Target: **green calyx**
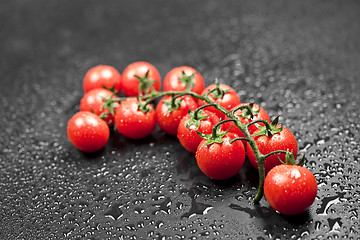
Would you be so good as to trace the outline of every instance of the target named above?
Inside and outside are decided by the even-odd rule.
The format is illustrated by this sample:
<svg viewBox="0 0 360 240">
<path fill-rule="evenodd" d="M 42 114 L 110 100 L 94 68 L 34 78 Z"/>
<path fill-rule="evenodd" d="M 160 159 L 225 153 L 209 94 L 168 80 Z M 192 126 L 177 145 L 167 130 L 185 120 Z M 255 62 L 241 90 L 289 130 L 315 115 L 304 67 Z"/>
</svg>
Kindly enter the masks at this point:
<svg viewBox="0 0 360 240">
<path fill-rule="evenodd" d="M 305 162 L 306 158 L 305 160 L 305 153 L 302 157 L 299 161 L 300 162 L 296 162 L 295 158 L 292 152 L 291 152 L 287 150 L 285 156 L 285 162 L 284 162 L 280 159 L 278 155 L 277 156 L 279 160 L 282 164 L 290 165 L 294 165 L 303 166 Z"/>
<path fill-rule="evenodd" d="M 224 142 L 222 138 L 229 132 L 230 128 L 225 131 L 221 131 L 221 129 L 220 127 L 216 127 L 216 125 L 213 127 L 216 129 L 215 132 L 213 128 L 213 134 L 204 134 L 198 131 L 195 132 L 202 138 L 208 140 L 201 146 L 205 146 L 210 145 L 214 143 L 218 143 L 220 144 Z"/>
<path fill-rule="evenodd" d="M 114 85 L 111 87 L 107 87 L 104 85 L 102 85 L 103 88 L 110 91 L 115 94 L 119 93 L 118 92 L 116 89 L 116 85 Z"/>
<path fill-rule="evenodd" d="M 172 99 L 169 101 L 163 101 L 163 102 L 168 108 L 167 113 L 169 113 L 175 110 L 180 108 L 181 104 L 181 103 L 183 100 L 183 98 L 178 98 L 173 95 L 172 94 Z"/>
<path fill-rule="evenodd" d="M 224 97 L 225 94 L 231 90 L 232 89 L 222 89 L 220 86 L 218 79 L 215 79 L 215 83 L 216 87 L 207 93 L 206 96 L 209 96 L 207 95 L 212 94 L 213 98 L 217 99 L 220 98 L 220 99 Z"/>
<path fill-rule="evenodd" d="M 191 119 L 186 123 L 186 127 L 189 129 L 191 125 L 193 125 L 198 129 L 200 125 L 200 122 L 204 119 L 205 119 L 210 116 L 208 115 L 202 115 L 203 110 L 201 109 L 193 112 L 190 109 L 188 113 Z"/>
<path fill-rule="evenodd" d="M 239 117 L 246 118 L 250 120 L 251 120 L 255 117 L 254 116 L 258 115 L 260 111 L 260 107 L 257 109 L 254 108 L 254 103 L 249 103 L 251 104 L 247 105 L 243 108 L 240 110 L 242 111 L 241 114 L 237 115 Z"/>
<path fill-rule="evenodd" d="M 281 126 L 277 128 L 278 123 L 279 119 L 279 116 L 277 116 L 270 124 L 265 121 L 264 120 L 265 126 L 262 126 L 256 123 L 255 123 L 258 128 L 260 131 L 253 135 L 252 136 L 252 137 L 257 136 L 265 135 L 269 137 L 270 137 L 273 135 L 282 131 L 283 127 Z"/>
<path fill-rule="evenodd" d="M 179 77 L 179 81 L 183 83 L 184 83 L 185 87 L 186 85 L 186 90 L 190 91 L 193 87 L 194 89 L 194 82 L 193 80 L 197 73 L 198 72 L 196 72 L 191 75 L 186 75 L 185 71 L 182 71 L 182 75 L 183 76 Z"/>
<path fill-rule="evenodd" d="M 119 99 L 115 99 L 113 98 L 115 94 L 115 92 L 111 97 L 107 98 L 102 97 L 102 98 L 104 101 L 103 106 L 102 104 L 101 110 L 105 109 L 109 109 L 107 110 L 109 111 L 101 113 L 99 117 L 103 119 L 104 119 L 110 114 L 115 114 L 116 109 L 119 105 L 120 101 L 117 100 Z M 91 110 L 93 111 L 92 108 Z"/>
<path fill-rule="evenodd" d="M 139 93 L 141 96 L 144 92 L 146 94 L 150 92 L 150 90 L 155 92 L 155 90 L 152 85 L 156 82 L 148 77 L 149 73 L 149 70 L 148 70 L 145 75 L 144 77 L 140 77 L 136 75 L 135 76 L 139 82 Z"/>
<path fill-rule="evenodd" d="M 138 99 L 140 98 L 137 98 L 138 104 L 138 110 L 142 111 L 142 112 L 146 113 L 152 110 L 153 109 L 148 106 L 148 102 L 142 102 Z"/>
<path fill-rule="evenodd" d="M 225 123 L 225 122 L 232 121 L 232 119 L 227 119 L 217 123 L 217 124 L 213 126 L 212 130 L 212 134 L 205 134 L 198 131 L 195 132 L 202 138 L 208 140 L 202 145 L 205 146 L 210 145 L 214 143 L 223 143 L 223 139 L 222 139 L 229 131 L 232 127 L 231 127 L 225 131 L 222 131 L 221 129 L 221 125 Z"/>
</svg>

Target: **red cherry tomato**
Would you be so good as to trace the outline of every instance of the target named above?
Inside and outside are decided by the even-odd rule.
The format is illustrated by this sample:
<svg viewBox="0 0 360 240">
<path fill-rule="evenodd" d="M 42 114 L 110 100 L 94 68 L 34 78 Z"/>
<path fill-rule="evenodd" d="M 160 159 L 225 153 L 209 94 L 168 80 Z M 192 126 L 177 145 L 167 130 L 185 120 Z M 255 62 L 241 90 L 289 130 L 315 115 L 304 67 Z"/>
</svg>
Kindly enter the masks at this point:
<svg viewBox="0 0 360 240">
<path fill-rule="evenodd" d="M 237 94 L 235 90 L 231 88 L 231 87 L 224 84 L 219 84 L 220 88 L 223 90 L 229 90 L 224 94 L 222 98 L 218 98 L 216 97 L 216 93 L 212 93 L 208 95 L 209 98 L 216 103 L 220 104 L 223 107 L 228 110 L 230 110 L 236 106 L 240 104 L 240 99 Z M 220 117 L 218 118 L 225 119 L 225 115 L 221 112 L 213 107 L 208 107 L 205 109 L 214 113 Z M 201 94 L 202 95 L 204 95 L 210 91 L 216 88 L 216 84 L 213 84 L 205 88 Z M 200 100 L 199 101 L 199 106 L 206 104 L 208 104 Z"/>
<path fill-rule="evenodd" d="M 205 85 L 204 80 L 201 74 L 197 72 L 194 68 L 187 66 L 181 66 L 173 69 L 168 72 L 164 79 L 163 86 L 163 90 L 166 91 L 182 91 L 186 90 L 186 79 L 190 76 L 196 73 L 196 74 L 193 78 L 191 83 L 192 87 L 191 86 L 191 91 L 201 94 L 205 87 Z"/>
<path fill-rule="evenodd" d="M 216 115 L 211 112 L 204 110 L 201 112 L 201 116 L 208 116 L 208 117 L 200 121 L 200 123 L 198 127 L 197 127 L 193 124 L 191 124 L 188 129 L 187 127 L 188 123 L 191 119 L 192 118 L 188 114 L 183 117 L 179 124 L 177 135 L 178 138 L 182 146 L 187 150 L 192 153 L 196 153 L 197 148 L 200 143 L 203 139 L 195 132 L 198 131 L 205 134 L 209 134 L 212 133 L 212 128 L 215 124 L 219 122 L 220 120 Z"/>
<path fill-rule="evenodd" d="M 120 104 L 116 111 L 115 116 L 115 124 L 118 131 L 125 136 L 132 139 L 140 139 L 145 137 L 149 135 L 155 128 L 156 124 L 155 111 L 150 103 L 148 106 L 150 110 L 146 113 L 140 110 L 139 109 L 139 104 L 137 98 L 128 98 Z"/>
<path fill-rule="evenodd" d="M 209 145 L 203 145 L 208 141 L 205 139 L 201 141 L 196 152 L 197 163 L 202 172 L 209 177 L 213 179 L 219 180 L 223 180 L 232 177 L 238 173 L 242 167 L 244 163 L 245 157 L 245 150 L 242 141 L 236 141 L 230 144 L 230 140 L 239 137 L 236 134 L 228 132 L 224 137 L 222 137 L 223 143 L 213 143 Z"/>
<path fill-rule="evenodd" d="M 124 94 L 129 97 L 132 96 L 137 96 L 141 94 L 143 95 L 151 92 L 151 88 L 153 88 L 157 91 L 159 91 L 161 87 L 161 77 L 159 71 L 151 64 L 147 62 L 142 61 L 138 61 L 130 64 L 124 70 L 122 74 L 122 80 L 121 84 Z M 141 77 L 143 82 L 141 85 L 139 80 L 136 76 Z M 141 86 L 144 88 L 142 92 L 139 91 Z"/>
<path fill-rule="evenodd" d="M 67 130 L 67 134 L 69 139 L 73 146 L 80 150 L 84 152 L 94 152 L 104 147 L 107 142 L 109 138 L 110 132 L 108 125 L 101 118 L 94 114 L 90 112 L 78 112 L 68 121 Z"/>
<path fill-rule="evenodd" d="M 114 67 L 106 65 L 98 65 L 88 70 L 83 80 L 83 89 L 85 93 L 88 92 L 93 89 L 100 88 L 104 88 L 110 89 L 114 88 L 116 91 L 120 92 L 121 88 L 121 75 Z"/>
<path fill-rule="evenodd" d="M 264 194 L 270 206 L 281 214 L 290 215 L 294 215 L 299 214 L 307 210 L 311 206 L 315 199 L 317 192 L 317 183 L 313 174 L 307 169 L 303 167 L 295 165 L 287 165 L 283 164 L 277 166 L 270 170 L 265 179 L 264 186 Z"/>
<path fill-rule="evenodd" d="M 276 133 L 269 137 L 265 135 L 257 136 L 253 137 L 258 148 L 260 152 L 265 155 L 271 152 L 278 150 L 282 150 L 292 152 L 296 160 L 297 157 L 298 147 L 297 142 L 294 136 L 287 128 L 283 127 L 283 131 Z M 278 157 L 282 160 L 280 161 L 286 162 L 285 154 L 279 154 L 277 155 L 272 155 L 266 158 L 264 163 L 266 172 L 270 171 L 274 167 L 281 164 Z M 258 165 L 254 154 L 248 142 L 247 145 L 247 152 L 248 158 L 250 162 L 254 167 L 258 169 Z M 258 129 L 252 134 L 256 134 L 260 130 Z M 276 128 L 280 128 L 279 124 Z"/>
<path fill-rule="evenodd" d="M 110 126 L 112 126 L 114 122 L 114 112 L 116 109 L 116 104 L 118 103 L 113 102 L 113 107 L 110 107 L 113 109 L 106 108 L 102 109 L 102 108 L 104 104 L 104 99 L 110 99 L 111 97 L 116 100 L 116 96 L 110 91 L 106 89 L 101 88 L 95 89 L 94 89 L 86 93 L 82 98 L 80 102 L 80 111 L 85 111 L 92 112 L 99 116 L 105 113 L 106 117 L 102 119 Z"/>
<path fill-rule="evenodd" d="M 156 116 L 157 122 L 162 130 L 171 135 L 177 135 L 177 130 L 180 122 L 183 117 L 188 113 L 189 109 L 196 110 L 197 104 L 193 98 L 189 96 L 184 96 L 177 98 L 175 104 L 179 105 L 173 107 L 176 108 L 169 113 L 169 109 L 174 108 L 171 106 L 172 96 L 166 96 L 161 99 L 156 108 Z"/>
<path fill-rule="evenodd" d="M 235 112 L 235 116 L 239 119 L 241 123 L 246 124 L 247 124 L 253 121 L 260 120 L 265 120 L 269 122 L 270 124 L 270 119 L 268 115 L 265 110 L 261 107 L 255 104 L 253 104 L 253 108 L 252 112 L 255 114 L 251 115 L 248 109 L 244 110 L 238 110 Z M 232 127 L 229 131 L 234 133 L 238 135 L 240 137 L 245 137 L 243 133 L 240 130 L 240 129 L 235 126 L 234 122 L 226 122 L 228 123 L 224 123 L 223 128 L 228 130 L 231 126 Z M 253 134 L 254 131 L 258 129 L 255 125 L 251 125 L 250 124 L 249 129 L 250 134 Z M 240 106 L 245 106 L 250 104 L 248 103 L 242 103 L 233 108 L 234 109 Z M 264 126 L 264 124 L 260 123 L 259 124 L 259 125 Z M 228 116 L 224 118 L 228 119 Z M 246 146 L 246 140 L 244 143 Z"/>
</svg>

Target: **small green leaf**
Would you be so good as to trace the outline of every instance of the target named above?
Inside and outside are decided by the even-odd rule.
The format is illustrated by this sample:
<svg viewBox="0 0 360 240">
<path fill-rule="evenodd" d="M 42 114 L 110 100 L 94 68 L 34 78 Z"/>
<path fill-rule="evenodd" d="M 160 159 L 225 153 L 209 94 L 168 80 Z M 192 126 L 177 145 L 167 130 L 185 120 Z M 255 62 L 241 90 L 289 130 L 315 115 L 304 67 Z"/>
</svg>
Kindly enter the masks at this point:
<svg viewBox="0 0 360 240">
<path fill-rule="evenodd" d="M 116 85 L 114 85 L 111 87 L 107 87 L 104 85 L 102 85 L 103 88 L 108 90 L 114 93 L 115 94 L 119 93 L 118 92 L 115 88 L 116 88 Z"/>
<path fill-rule="evenodd" d="M 209 95 L 211 93 L 213 97 L 213 98 L 218 99 L 218 98 L 222 99 L 226 93 L 230 91 L 231 90 L 232 90 L 231 88 L 227 89 L 222 89 L 219 84 L 218 79 L 215 79 L 215 84 L 216 86 L 213 90 L 212 89 L 210 93 L 209 91 Z"/>
<path fill-rule="evenodd" d="M 220 122 L 214 126 L 213 129 L 212 134 L 204 134 L 197 131 L 198 135 L 204 139 L 208 139 L 207 140 L 203 146 L 211 145 L 211 144 L 215 143 L 219 143 L 219 144 L 223 143 L 223 139 L 222 139 L 229 131 L 232 127 L 231 127 L 225 131 L 221 131 L 221 122 Z"/>
<path fill-rule="evenodd" d="M 198 73 L 196 72 L 191 75 L 186 75 L 185 71 L 182 71 L 182 75 L 183 76 L 179 77 L 179 81 L 185 84 L 186 88 L 186 90 L 190 90 L 189 91 L 193 88 L 194 88 L 194 82 L 193 80 L 195 76 Z"/>
<path fill-rule="evenodd" d="M 195 132 L 201 137 L 201 138 L 209 140 L 210 138 L 211 140 L 211 134 L 205 134 L 198 131 Z"/>
<path fill-rule="evenodd" d="M 223 140 L 221 139 L 209 139 L 209 140 L 205 142 L 202 146 L 207 146 L 215 143 L 219 143 L 219 144 L 223 143 Z"/>
<path fill-rule="evenodd" d="M 270 125 L 273 127 L 276 127 L 278 125 L 279 119 L 280 116 L 277 116 L 271 123 Z"/>
<path fill-rule="evenodd" d="M 277 133 L 280 133 L 283 129 L 283 128 L 281 125 L 279 128 L 275 128 L 271 129 L 271 135 L 273 135 Z"/>
<path fill-rule="evenodd" d="M 106 112 L 102 113 L 98 116 L 102 119 L 105 119 L 108 115 L 109 113 L 108 112 L 104 113 Z"/>
<path fill-rule="evenodd" d="M 288 149 L 285 155 L 286 163 L 286 164 L 293 165 L 295 165 L 295 159 L 293 153 L 288 151 Z"/>
<path fill-rule="evenodd" d="M 200 122 L 204 119 L 208 118 L 211 115 L 202 115 L 203 110 L 199 110 L 196 115 L 194 110 L 194 112 L 190 110 L 189 109 L 189 113 L 188 113 L 191 119 L 187 122 L 186 127 L 189 129 L 191 125 L 193 125 L 198 129 L 200 125 Z"/>
<path fill-rule="evenodd" d="M 261 131 L 251 136 L 258 136 L 265 135 L 269 137 L 277 133 L 280 133 L 283 129 L 284 128 L 280 125 L 278 128 L 278 124 L 279 116 L 278 116 L 270 123 L 272 124 L 265 124 L 265 126 L 262 126 L 256 123 L 255 122 L 255 126 Z"/>
<path fill-rule="evenodd" d="M 103 98 L 105 97 L 101 98 L 104 100 L 103 106 L 102 104 L 101 110 L 106 109 L 108 109 L 110 114 L 114 114 L 115 113 L 115 109 L 119 106 L 119 103 L 114 99 L 113 98 L 114 95 L 112 95 L 112 96 L 108 98 Z"/>
<path fill-rule="evenodd" d="M 151 79 L 148 77 L 149 73 L 149 70 L 148 70 L 145 75 L 144 77 L 140 77 L 136 75 L 135 76 L 139 82 L 139 93 L 141 96 L 144 92 L 146 94 L 150 92 L 150 90 L 154 91 L 154 87 L 153 89 L 152 84 L 156 82 L 155 80 Z"/>
<path fill-rule="evenodd" d="M 138 99 L 140 98 L 137 98 L 138 102 L 138 110 L 142 111 L 142 112 L 146 113 L 152 110 L 148 105 L 148 104 L 147 102 L 143 102 L 143 103 Z"/>
<path fill-rule="evenodd" d="M 254 105 L 254 103 L 250 103 L 247 107 L 242 109 L 241 112 L 241 114 L 237 115 L 237 116 L 251 120 L 255 117 L 254 116 L 258 115 L 260 111 L 260 107 L 257 109 L 255 109 L 253 105 Z"/>
<path fill-rule="evenodd" d="M 168 108 L 167 113 L 169 113 L 175 110 L 180 108 L 182 100 L 184 99 L 182 98 L 173 98 L 172 100 L 168 101 L 163 101 L 163 102 Z"/>
<path fill-rule="evenodd" d="M 216 132 L 216 136 L 220 138 L 223 138 L 229 131 L 232 127 L 229 128 L 225 131 L 221 131 L 221 130 L 220 126 L 219 128 L 217 128 Z"/>
<path fill-rule="evenodd" d="M 260 126 L 261 128 L 261 130 L 255 134 L 251 135 L 253 137 L 265 135 L 267 135 L 268 131 L 267 133 L 266 127 Z"/>
</svg>

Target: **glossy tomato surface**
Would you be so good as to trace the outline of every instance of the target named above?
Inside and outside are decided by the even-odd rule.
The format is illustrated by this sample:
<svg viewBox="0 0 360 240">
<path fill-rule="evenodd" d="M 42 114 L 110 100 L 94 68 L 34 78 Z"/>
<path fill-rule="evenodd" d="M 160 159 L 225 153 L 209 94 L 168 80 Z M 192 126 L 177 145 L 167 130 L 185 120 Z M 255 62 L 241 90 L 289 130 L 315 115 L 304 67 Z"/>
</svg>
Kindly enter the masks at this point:
<svg viewBox="0 0 360 240">
<path fill-rule="evenodd" d="M 172 97 L 170 96 L 164 96 L 159 102 L 156 107 L 156 116 L 157 122 L 161 129 L 167 133 L 171 135 L 177 135 L 178 126 L 182 118 L 188 113 L 189 109 L 194 110 L 196 109 L 197 105 L 196 101 L 192 97 L 188 96 L 183 96 L 176 99 L 177 108 L 174 109 L 169 112 L 170 109 L 172 109 L 171 103 Z"/>
<path fill-rule="evenodd" d="M 114 67 L 107 65 L 98 65 L 88 70 L 88 71 L 85 75 L 83 81 L 83 89 L 85 93 L 97 88 L 105 88 L 110 89 L 114 88 L 116 91 L 120 92 L 121 90 L 121 75 L 118 70 L 117 71 Z"/>
<path fill-rule="evenodd" d="M 223 143 L 213 143 L 209 145 L 203 145 L 208 141 L 205 139 L 201 141 L 196 152 L 197 163 L 202 172 L 209 177 L 216 180 L 222 180 L 230 178 L 237 174 L 243 166 L 245 158 L 245 149 L 241 141 L 237 141 L 230 143 L 231 140 L 238 137 L 236 134 L 228 132 L 224 137 L 222 137 Z"/>
<path fill-rule="evenodd" d="M 201 116 L 209 116 L 206 118 L 201 120 L 198 127 L 193 124 L 189 124 L 189 121 L 191 121 L 191 117 L 188 114 L 183 117 L 179 124 L 177 135 L 178 138 L 182 146 L 187 150 L 192 153 L 196 153 L 197 148 L 200 143 L 203 139 L 195 132 L 198 131 L 205 134 L 209 134 L 212 132 L 212 128 L 215 124 L 219 122 L 221 120 L 216 115 L 211 112 L 205 110 L 201 112 Z"/>
<path fill-rule="evenodd" d="M 114 121 L 114 114 L 110 112 L 109 108 L 103 108 L 104 103 L 104 99 L 109 99 L 111 98 L 116 99 L 116 96 L 109 90 L 102 88 L 98 88 L 90 91 L 85 94 L 82 98 L 80 102 L 80 111 L 85 111 L 92 112 L 99 116 L 105 113 L 106 117 L 102 119 L 109 124 L 111 126 L 113 125 Z M 116 111 L 116 107 L 112 110 Z M 114 104 L 116 104 L 115 101 Z"/>
<path fill-rule="evenodd" d="M 282 132 L 276 133 L 271 136 L 262 135 L 253 137 L 258 148 L 261 153 L 265 155 L 273 151 L 280 150 L 288 151 L 292 152 L 296 160 L 297 157 L 298 145 L 294 135 L 285 127 L 283 127 Z M 266 173 L 274 167 L 281 164 L 280 159 L 279 161 L 278 156 L 281 160 L 286 163 L 285 154 L 280 154 L 276 155 L 272 155 L 266 158 L 264 164 Z M 258 169 L 258 165 L 254 154 L 248 142 L 247 145 L 247 152 L 248 158 L 251 163 L 254 167 Z M 259 130 L 259 129 L 254 132 L 255 135 Z M 280 129 L 280 126 L 275 127 Z"/>
<path fill-rule="evenodd" d="M 125 136 L 132 139 L 140 139 L 145 137 L 149 135 L 155 128 L 156 124 L 155 111 L 150 103 L 148 106 L 151 109 L 146 113 L 140 110 L 139 111 L 139 106 L 137 98 L 128 98 L 120 104 L 116 111 L 115 116 L 115 124 L 118 131 Z"/>
<path fill-rule="evenodd" d="M 166 75 L 163 82 L 163 90 L 166 91 L 182 91 L 186 90 L 186 85 L 183 80 L 184 80 L 184 73 L 186 76 L 190 76 L 196 73 L 196 74 L 193 78 L 191 91 L 201 94 L 205 87 L 204 79 L 203 79 L 202 75 L 193 68 L 188 66 L 182 66 L 171 69 Z"/>
<path fill-rule="evenodd" d="M 161 87 L 161 77 L 159 72 L 155 66 L 147 62 L 142 61 L 138 61 L 128 65 L 124 70 L 122 74 L 122 79 L 121 83 L 122 89 L 125 95 L 129 97 L 133 96 L 137 96 L 141 94 L 146 94 L 151 92 L 151 88 L 153 88 L 157 91 L 159 91 Z M 138 78 L 136 76 L 143 78 L 147 75 L 148 73 L 146 81 L 147 83 L 146 89 L 140 92 L 140 87 L 141 85 Z"/>
<path fill-rule="evenodd" d="M 219 104 L 227 110 L 230 110 L 236 106 L 240 104 L 240 99 L 235 90 L 230 87 L 230 86 L 223 84 L 219 84 L 221 89 L 227 91 L 222 97 L 217 98 L 215 93 L 211 93 L 207 96 L 214 102 Z M 221 112 L 213 107 L 207 107 L 206 110 L 210 111 L 216 114 L 219 118 L 224 119 L 225 119 L 225 115 Z M 213 84 L 205 88 L 201 94 L 202 95 L 204 95 L 210 91 L 216 88 L 216 84 Z M 199 102 L 199 106 L 207 104 L 207 103 L 200 100 Z"/>
<path fill-rule="evenodd" d="M 77 113 L 68 121 L 67 130 L 67 134 L 70 141 L 76 148 L 84 152 L 94 152 L 99 150 L 104 147 L 107 142 L 109 138 L 110 132 L 109 128 L 105 121 L 95 114 L 90 112 L 82 111 Z"/>
<path fill-rule="evenodd" d="M 287 215 L 294 215 L 299 214 L 307 210 L 311 206 L 315 199 L 317 192 L 317 183 L 313 174 L 307 169 L 303 167 L 295 165 L 287 165 L 283 164 L 277 166 L 270 170 L 265 179 L 264 186 L 264 195 L 271 207 L 280 213 Z"/>
</svg>

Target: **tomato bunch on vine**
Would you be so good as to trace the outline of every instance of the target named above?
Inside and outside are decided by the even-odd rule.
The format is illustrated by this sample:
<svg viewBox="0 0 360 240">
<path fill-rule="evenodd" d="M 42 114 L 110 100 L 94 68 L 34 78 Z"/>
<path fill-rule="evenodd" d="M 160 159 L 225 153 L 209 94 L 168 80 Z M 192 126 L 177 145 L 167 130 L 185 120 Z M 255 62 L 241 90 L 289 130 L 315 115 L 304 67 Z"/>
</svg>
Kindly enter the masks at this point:
<svg viewBox="0 0 360 240">
<path fill-rule="evenodd" d="M 241 103 L 239 96 L 233 88 L 217 81 L 206 87 L 202 75 L 194 68 L 187 66 L 177 67 L 168 72 L 162 83 L 160 74 L 156 67 L 148 62 L 138 61 L 128 65 L 121 74 L 114 67 L 106 65 L 99 65 L 92 68 L 86 73 L 83 82 L 84 95 L 80 103 L 80 112 L 76 113 L 68 122 L 67 132 L 70 142 L 81 151 L 88 152 L 98 151 L 105 146 L 110 136 L 110 129 L 114 128 L 116 132 L 132 139 L 142 139 L 151 134 L 158 124 L 162 131 L 177 137 L 184 150 L 194 154 L 199 168 L 205 175 L 212 179 L 221 180 L 231 178 L 240 171 L 246 159 L 259 171 L 259 184 L 257 193 L 254 198 L 254 203 L 259 203 L 264 194 L 270 206 L 280 213 L 291 215 L 302 213 L 308 209 L 314 201 L 317 193 L 317 184 L 314 175 L 303 166 L 305 159 L 304 155 L 300 160 L 296 161 L 298 150 L 297 141 L 289 129 L 279 124 L 279 116 L 271 121 L 265 110 L 255 103 Z M 160 99 L 155 107 L 155 99 Z M 163 91 L 159 91 L 163 85 Z"/>
</svg>

